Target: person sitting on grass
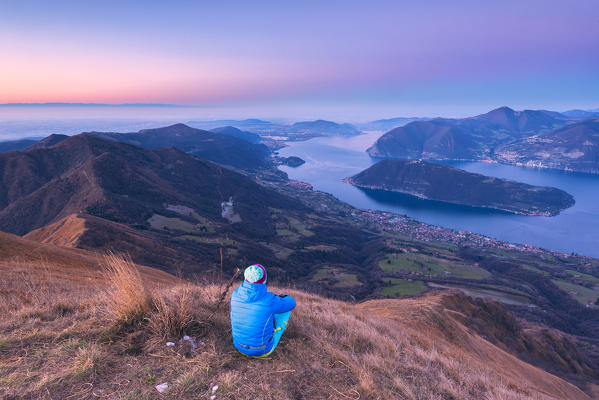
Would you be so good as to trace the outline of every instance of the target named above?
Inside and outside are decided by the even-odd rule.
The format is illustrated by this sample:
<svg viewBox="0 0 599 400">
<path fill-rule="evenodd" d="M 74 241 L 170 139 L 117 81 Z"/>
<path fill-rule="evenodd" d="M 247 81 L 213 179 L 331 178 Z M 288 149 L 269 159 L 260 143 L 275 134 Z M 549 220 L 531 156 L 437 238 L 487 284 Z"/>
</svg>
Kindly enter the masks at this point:
<svg viewBox="0 0 599 400">
<path fill-rule="evenodd" d="M 267 276 L 265 268 L 259 264 L 254 264 L 245 269 L 244 274 L 245 280 L 233 293 L 231 299 L 231 319 L 233 342 L 236 349 L 244 355 L 255 357 L 267 357 L 272 353 L 279 342 L 287 326 L 291 311 L 296 305 L 295 299 L 287 295 L 276 295 L 268 291 L 266 285 Z"/>
</svg>

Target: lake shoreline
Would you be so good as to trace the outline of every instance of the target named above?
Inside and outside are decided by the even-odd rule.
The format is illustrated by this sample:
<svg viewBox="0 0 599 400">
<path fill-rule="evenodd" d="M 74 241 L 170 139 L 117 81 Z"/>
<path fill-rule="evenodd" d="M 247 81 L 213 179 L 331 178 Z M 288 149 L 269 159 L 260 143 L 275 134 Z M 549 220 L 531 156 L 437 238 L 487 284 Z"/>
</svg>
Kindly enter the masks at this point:
<svg viewBox="0 0 599 400">
<path fill-rule="evenodd" d="M 371 198 L 359 189 L 341 180 L 356 174 L 378 161 L 364 151 L 381 133 L 372 133 L 350 138 L 340 137 L 317 138 L 299 142 L 288 142 L 286 147 L 280 150 L 280 156 L 299 156 L 307 162 L 298 168 L 279 167 L 292 179 L 310 184 L 314 189 L 328 193 L 357 208 L 377 210 L 408 216 L 424 223 L 461 231 L 473 232 L 507 242 L 527 244 L 564 253 L 576 253 L 599 258 L 599 236 L 596 229 L 599 223 L 599 175 L 548 169 L 512 166 L 493 162 L 460 162 L 440 161 L 454 167 L 485 175 L 516 180 L 533 185 L 557 187 L 571 194 L 576 200 L 576 204 L 553 217 L 514 215 L 491 210 L 471 210 L 467 207 L 445 206 L 414 198 L 387 199 Z"/>
</svg>

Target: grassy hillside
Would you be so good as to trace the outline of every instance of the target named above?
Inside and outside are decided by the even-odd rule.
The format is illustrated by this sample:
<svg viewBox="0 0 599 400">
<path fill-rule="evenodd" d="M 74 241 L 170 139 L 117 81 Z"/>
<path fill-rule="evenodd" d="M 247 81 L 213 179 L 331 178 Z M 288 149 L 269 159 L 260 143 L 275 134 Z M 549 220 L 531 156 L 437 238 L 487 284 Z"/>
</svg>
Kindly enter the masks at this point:
<svg viewBox="0 0 599 400">
<path fill-rule="evenodd" d="M 184 282 L 165 273 L 138 266 L 115 257 L 100 260 L 94 255 L 81 250 L 58 248 L 3 234 L 0 267 L 4 277 L 0 291 L 0 396 L 7 398 L 117 399 L 160 398 L 183 399 L 209 398 L 222 399 L 398 399 L 589 399 L 582 391 L 561 379 L 519 360 L 485 339 L 465 325 L 460 313 L 447 308 L 457 294 L 430 294 L 426 297 L 409 300 L 377 300 L 356 305 L 328 299 L 293 289 L 273 289 L 287 292 L 298 300 L 298 306 L 292 315 L 289 328 L 273 356 L 267 359 L 250 359 L 236 352 L 231 343 L 228 303 L 229 286 L 206 282 Z M 199 347 L 192 349 L 189 341 L 179 341 L 185 335 L 192 336 Z M 159 396 L 155 386 L 167 382 L 169 386 L 165 393 Z M 176 342 L 175 347 L 166 347 L 166 341 Z"/>
</svg>

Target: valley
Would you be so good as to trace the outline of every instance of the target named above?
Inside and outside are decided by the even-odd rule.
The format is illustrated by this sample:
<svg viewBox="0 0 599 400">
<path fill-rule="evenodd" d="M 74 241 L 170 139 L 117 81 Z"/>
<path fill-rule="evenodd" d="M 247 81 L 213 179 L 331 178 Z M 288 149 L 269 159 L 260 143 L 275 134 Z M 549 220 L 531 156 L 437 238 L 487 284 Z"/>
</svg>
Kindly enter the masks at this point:
<svg viewBox="0 0 599 400">
<path fill-rule="evenodd" d="M 5 171 L 1 189 L 0 229 L 46 244 L 93 252 L 116 251 L 130 255 L 135 262 L 192 279 L 200 273 L 207 273 L 215 279 L 257 259 L 268 265 L 279 285 L 294 282 L 295 288 L 347 301 L 422 296 L 444 289 L 457 289 L 476 299 L 500 301 L 522 321 L 545 326 L 576 338 L 570 345 L 576 348 L 587 348 L 583 362 L 591 366 L 599 364 L 599 350 L 594 350 L 599 317 L 595 302 L 599 297 L 599 262 L 594 258 L 570 255 L 500 241 L 480 235 L 433 226 L 396 214 L 355 208 L 306 184 L 291 180 L 274 165 L 275 158 L 263 158 L 268 165 L 257 169 L 255 165 L 222 166 L 174 148 L 150 149 L 116 141 L 117 135 L 81 134 L 59 140 L 50 139 L 32 149 L 0 155 L 0 165 Z M 200 144 L 189 143 L 188 152 L 200 152 L 204 133 L 198 132 Z M 161 133 L 161 140 L 168 140 L 168 134 L 177 135 L 177 125 Z M 555 372 L 575 381 L 564 369 Z M 209 146 L 220 145 L 216 139 Z"/>
</svg>

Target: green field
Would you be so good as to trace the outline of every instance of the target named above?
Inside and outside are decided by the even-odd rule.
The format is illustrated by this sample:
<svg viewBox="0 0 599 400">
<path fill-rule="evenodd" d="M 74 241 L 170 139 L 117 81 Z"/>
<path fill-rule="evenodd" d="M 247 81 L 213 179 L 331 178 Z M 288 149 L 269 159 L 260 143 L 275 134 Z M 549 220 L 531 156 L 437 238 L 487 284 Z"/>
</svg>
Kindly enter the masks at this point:
<svg viewBox="0 0 599 400">
<path fill-rule="evenodd" d="M 362 284 L 358 279 L 356 274 L 343 271 L 341 268 L 324 267 L 319 269 L 311 279 L 311 281 L 316 282 L 332 284 L 333 287 L 344 288 L 349 288 L 359 286 Z"/>
<path fill-rule="evenodd" d="M 515 285 L 507 285 L 509 284 L 501 285 L 495 285 L 489 284 L 491 285 L 485 285 L 490 288 L 494 288 L 500 290 L 508 290 L 513 293 L 516 294 L 522 295 L 523 297 L 528 298 L 531 294 L 521 289 L 523 288 L 520 285 L 520 289 L 513 287 Z M 531 287 L 527 285 L 523 285 L 523 287 L 527 288 Z"/>
<path fill-rule="evenodd" d="M 546 267 L 552 270 L 559 270 L 559 266 L 563 263 L 555 257 L 548 254 L 544 254 L 540 256 L 529 254 L 521 252 L 516 252 L 500 249 L 490 249 L 489 252 L 497 255 L 501 258 L 509 259 L 513 261 L 518 260 L 521 264 L 525 264 L 531 266 L 537 266 Z"/>
<path fill-rule="evenodd" d="M 293 218 L 289 218 L 289 225 L 291 229 L 303 236 L 309 237 L 314 235 L 314 232 L 313 232 L 306 228 L 306 226 L 301 222 L 297 219 Z"/>
<path fill-rule="evenodd" d="M 300 238 L 300 235 L 288 229 L 284 228 L 276 228 L 277 235 L 283 240 L 288 243 L 293 243 L 297 242 Z"/>
<path fill-rule="evenodd" d="M 402 279 L 390 278 L 392 279 L 385 279 L 386 282 L 390 282 L 392 286 L 388 286 L 381 289 L 381 295 L 385 297 L 396 297 L 416 295 L 422 292 L 427 288 L 426 284 L 422 281 L 410 281 Z"/>
<path fill-rule="evenodd" d="M 153 229 L 161 229 L 179 231 L 189 233 L 195 233 L 199 231 L 193 223 L 183 220 L 179 218 L 169 218 L 155 213 L 152 217 L 147 220 L 150 225 Z"/>
<path fill-rule="evenodd" d="M 383 271 L 388 272 L 402 271 L 403 272 L 421 272 L 423 265 L 419 262 L 415 260 L 415 258 L 409 255 L 399 253 L 397 254 L 391 254 L 387 255 L 386 259 L 379 262 L 379 266 Z"/>
<path fill-rule="evenodd" d="M 189 207 L 181 205 L 176 205 L 168 204 L 166 208 L 171 211 L 173 211 L 179 213 L 179 214 L 189 216 L 195 219 L 199 220 L 201 217 L 197 214 L 195 210 Z"/>
<path fill-rule="evenodd" d="M 492 276 L 489 272 L 481 268 L 464 264 L 443 258 L 434 257 L 418 253 L 395 253 L 387 255 L 387 257 L 379 262 L 379 266 L 383 271 L 392 273 L 395 272 L 401 272 L 408 273 L 412 272 L 436 276 L 443 276 L 470 279 L 482 279 Z"/>
<path fill-rule="evenodd" d="M 581 303 L 585 305 L 590 302 L 594 304 L 599 297 L 599 286 L 595 286 L 591 289 L 585 287 L 561 280 L 552 280 L 559 288 L 567 292 L 575 299 Z"/>
<path fill-rule="evenodd" d="M 289 248 L 272 243 L 262 242 L 260 242 L 260 244 L 271 249 L 274 253 L 277 258 L 281 259 L 285 259 L 289 257 L 294 251 L 294 250 Z"/>
<path fill-rule="evenodd" d="M 337 247 L 326 245 L 312 245 L 314 246 L 309 246 L 305 247 L 306 250 L 315 251 L 332 252 L 337 250 Z"/>
<path fill-rule="evenodd" d="M 167 209 L 175 212 L 182 215 L 193 218 L 195 220 L 201 225 L 205 227 L 209 233 L 214 233 L 214 228 L 208 219 L 199 215 L 195 210 L 189 207 L 181 205 L 172 205 L 167 205 Z"/>
<path fill-rule="evenodd" d="M 201 243 L 217 244 L 223 246 L 237 246 L 240 244 L 233 240 L 221 238 L 222 237 L 207 237 L 191 235 L 183 235 L 175 237 L 176 239 L 183 240 L 189 240 Z"/>
<path fill-rule="evenodd" d="M 591 275 L 580 272 L 573 270 L 566 270 L 565 272 L 571 273 L 575 278 L 592 282 L 597 283 L 599 283 L 599 278 L 596 277 Z"/>
<path fill-rule="evenodd" d="M 536 267 L 528 265 L 522 265 L 521 267 L 525 269 L 539 273 L 545 276 L 551 276 L 551 273 L 548 272 L 544 270 L 542 270 Z"/>
<path fill-rule="evenodd" d="M 294 218 L 289 218 L 287 223 L 277 223 L 276 229 L 277 235 L 282 237 L 285 240 L 289 242 L 295 242 L 299 240 L 302 236 L 307 237 L 313 236 L 314 232 L 311 231 L 305 227 L 305 225 L 298 220 Z"/>
<path fill-rule="evenodd" d="M 430 286 L 441 288 L 458 289 L 468 296 L 476 298 L 484 298 L 500 302 L 505 304 L 516 305 L 520 305 L 522 306 L 530 304 L 530 299 L 525 296 L 521 296 L 514 294 L 507 293 L 490 289 L 471 287 L 461 285 L 449 284 L 438 284 L 430 283 Z"/>
</svg>

